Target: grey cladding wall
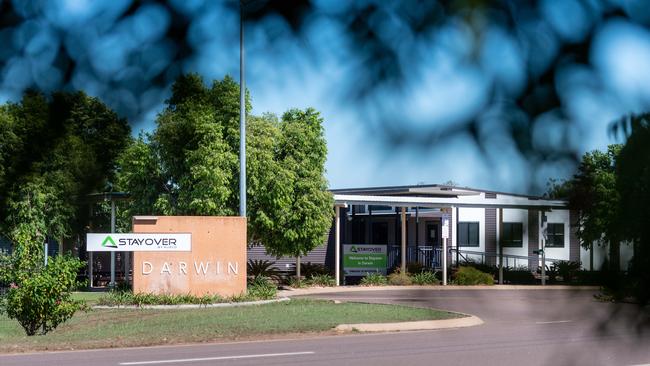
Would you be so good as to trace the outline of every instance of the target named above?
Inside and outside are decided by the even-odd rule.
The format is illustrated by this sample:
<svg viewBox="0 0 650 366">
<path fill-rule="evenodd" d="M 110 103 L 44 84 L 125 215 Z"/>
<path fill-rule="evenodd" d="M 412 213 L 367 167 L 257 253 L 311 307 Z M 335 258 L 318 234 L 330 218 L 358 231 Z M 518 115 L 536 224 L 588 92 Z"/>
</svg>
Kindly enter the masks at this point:
<svg viewBox="0 0 650 366">
<path fill-rule="evenodd" d="M 528 210 L 528 251 L 529 261 L 528 266 L 530 270 L 534 270 L 538 267 L 539 259 L 538 260 L 539 255 L 534 254 L 533 251 L 539 248 L 539 210 Z M 537 259 L 533 258 L 536 257 Z"/>
<path fill-rule="evenodd" d="M 569 240 L 569 261 L 580 261 L 580 242 L 577 235 L 578 223 L 578 214 L 574 211 L 570 211 L 570 226 L 569 231 L 570 235 Z"/>
<path fill-rule="evenodd" d="M 485 249 L 486 253 L 497 253 L 497 227 L 496 212 L 496 208 L 485 208 Z M 488 259 L 492 262 L 497 263 L 492 259 Z M 495 258 L 493 257 L 487 257 L 490 258 Z"/>
</svg>

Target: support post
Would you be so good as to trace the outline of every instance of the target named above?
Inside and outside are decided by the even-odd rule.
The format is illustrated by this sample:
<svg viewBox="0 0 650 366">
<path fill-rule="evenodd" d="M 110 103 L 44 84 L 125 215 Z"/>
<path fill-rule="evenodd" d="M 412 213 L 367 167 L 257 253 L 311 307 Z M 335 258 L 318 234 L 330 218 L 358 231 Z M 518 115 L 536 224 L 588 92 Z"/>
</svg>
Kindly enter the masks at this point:
<svg viewBox="0 0 650 366">
<path fill-rule="evenodd" d="M 499 208 L 498 215 L 499 215 L 498 226 L 498 232 L 497 234 L 498 238 L 497 242 L 499 247 L 499 284 L 503 284 L 503 247 L 501 239 L 502 238 L 503 222 L 503 208 Z"/>
<path fill-rule="evenodd" d="M 401 271 L 402 273 L 406 273 L 406 254 L 407 256 L 406 250 L 407 246 L 406 245 L 406 208 L 402 206 L 401 211 Z"/>
<path fill-rule="evenodd" d="M 47 239 L 44 243 L 44 265 L 47 266 L 48 262 L 48 244 Z"/>
<path fill-rule="evenodd" d="M 115 285 L 115 281 L 116 259 L 116 253 L 111 251 L 110 256 L 110 280 L 109 287 L 114 289 Z M 115 233 L 116 229 L 116 213 L 115 202 L 112 196 L 111 199 L 111 233 Z"/>
<path fill-rule="evenodd" d="M 340 286 L 340 227 L 340 207 L 336 205 L 335 210 L 335 276 L 336 286 Z"/>
<path fill-rule="evenodd" d="M 446 286 L 448 281 L 448 255 L 449 237 L 451 233 L 451 227 L 450 229 L 453 214 L 452 209 L 444 208 L 441 222 L 442 224 L 442 254 L 441 252 L 442 260 L 442 284 Z"/>
<path fill-rule="evenodd" d="M 457 207 L 452 206 L 452 221 L 454 226 L 452 227 L 456 227 L 456 231 L 454 232 L 453 233 L 453 247 L 455 248 L 456 252 L 456 268 L 459 268 L 459 257 L 460 259 L 459 250 L 459 245 L 458 243 L 459 239 L 458 235 L 459 235 L 458 229 L 459 231 L 459 208 Z M 455 216 L 455 220 L 453 220 L 454 215 Z"/>
<path fill-rule="evenodd" d="M 542 259 L 541 278 L 541 282 L 542 286 L 545 286 L 546 282 L 545 260 L 545 241 L 546 240 L 542 239 Z"/>
<path fill-rule="evenodd" d="M 448 281 L 447 276 L 448 278 L 447 260 L 447 256 L 448 238 L 443 238 L 443 251 L 442 255 L 443 279 L 443 285 L 446 286 Z"/>
<path fill-rule="evenodd" d="M 130 256 L 131 258 L 130 252 L 124 252 L 124 258 L 123 256 L 124 266 L 124 280 L 127 285 L 130 283 L 129 279 L 129 275 L 131 267 L 131 263 Z"/>
<path fill-rule="evenodd" d="M 546 268 L 545 253 L 545 249 L 547 234 L 547 223 L 546 212 L 542 210 L 541 213 L 541 225 L 542 229 L 540 230 L 541 246 L 542 261 L 541 274 L 541 283 L 543 287 L 546 283 L 546 273 L 545 266 Z"/>
<path fill-rule="evenodd" d="M 93 252 L 88 252 L 88 256 L 89 274 L 89 285 L 91 289 L 94 285 L 94 273 L 93 256 Z"/>
</svg>

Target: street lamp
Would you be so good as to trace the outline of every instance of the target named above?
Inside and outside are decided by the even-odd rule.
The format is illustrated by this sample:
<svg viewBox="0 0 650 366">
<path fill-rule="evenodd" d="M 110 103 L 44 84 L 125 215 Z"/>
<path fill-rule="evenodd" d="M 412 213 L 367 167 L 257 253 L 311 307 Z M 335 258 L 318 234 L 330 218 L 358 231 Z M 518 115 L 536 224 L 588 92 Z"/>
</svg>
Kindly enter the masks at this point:
<svg viewBox="0 0 650 366">
<path fill-rule="evenodd" d="M 240 216 L 247 217 L 246 200 L 246 126 L 245 93 L 244 44 L 244 10 L 245 2 L 242 0 L 240 3 Z"/>
</svg>

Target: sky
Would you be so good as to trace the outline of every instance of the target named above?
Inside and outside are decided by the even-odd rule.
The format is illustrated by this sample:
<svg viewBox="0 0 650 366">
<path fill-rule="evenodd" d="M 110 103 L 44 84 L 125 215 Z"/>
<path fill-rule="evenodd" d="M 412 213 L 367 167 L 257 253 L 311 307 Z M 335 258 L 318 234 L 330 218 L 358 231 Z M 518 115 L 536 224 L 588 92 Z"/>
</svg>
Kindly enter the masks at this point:
<svg viewBox="0 0 650 366">
<path fill-rule="evenodd" d="M 254 114 L 270 112 L 280 115 L 289 109 L 313 107 L 322 113 L 328 146 L 327 175 L 331 188 L 342 188 L 451 182 L 463 186 L 521 193 L 538 193 L 549 178 L 568 178 L 576 168 L 573 161 L 533 164 L 520 153 L 508 132 L 510 126 L 492 115 L 487 100 L 490 91 L 498 89 L 505 100 L 518 95 L 526 85 L 527 70 L 543 69 L 564 42 L 580 41 L 594 32 L 587 64 L 569 61 L 555 77 L 555 86 L 569 121 L 552 114 L 543 115 L 532 131 L 533 146 L 558 150 L 567 146 L 580 152 L 603 148 L 616 140 L 609 133 L 609 125 L 623 115 L 650 110 L 650 31 L 650 14 L 646 0 L 542 0 L 537 10 L 540 19 L 521 18 L 523 33 L 515 36 L 496 26 L 483 26 L 479 38 L 460 19 L 450 18 L 431 33 L 411 34 L 393 17 L 373 21 L 379 37 L 396 50 L 399 64 L 405 71 L 400 89 L 382 83 L 363 98 L 351 97 L 350 90 L 363 80 L 364 68 L 373 67 L 373 60 L 359 60 L 350 39 L 341 24 L 325 16 L 311 16 L 300 34 L 293 33 L 283 21 L 274 16 L 246 27 L 246 85 L 251 94 Z M 115 20 L 131 5 L 131 0 L 96 2 L 87 0 L 13 1 L 27 21 L 12 31 L 2 31 L 0 102 L 19 99 L 23 89 L 34 84 L 43 91 L 54 90 L 62 81 L 62 72 L 56 69 L 57 50 L 63 46 L 74 59 L 76 67 L 68 87 L 87 91 L 130 119 L 134 134 L 155 129 L 155 118 L 169 92 L 169 87 L 141 88 L 161 70 L 179 68 L 183 72 L 197 72 L 207 80 L 223 78 L 227 74 L 239 79 L 239 33 L 238 14 L 228 10 L 227 1 L 170 0 L 171 6 L 192 20 L 186 39 L 194 54 L 180 65 L 168 64 L 176 46 L 166 41 L 163 36 L 174 20 L 161 6 L 147 5 L 125 20 Z M 479 133 L 485 146 L 478 146 L 468 132 L 445 133 L 424 143 L 408 139 L 397 145 L 392 138 L 404 132 L 412 138 L 452 129 L 477 114 L 483 117 Z M 370 0 L 354 2 L 315 1 L 324 15 L 347 11 Z M 615 17 L 601 22 L 599 14 L 616 7 L 633 20 Z"/>
</svg>

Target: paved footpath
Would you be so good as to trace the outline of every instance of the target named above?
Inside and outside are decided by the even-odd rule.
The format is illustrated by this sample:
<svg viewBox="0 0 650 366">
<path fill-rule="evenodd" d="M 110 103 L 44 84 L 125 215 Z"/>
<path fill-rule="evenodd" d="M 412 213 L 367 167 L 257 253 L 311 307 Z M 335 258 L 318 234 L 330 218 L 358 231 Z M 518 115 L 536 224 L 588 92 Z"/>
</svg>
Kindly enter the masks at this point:
<svg viewBox="0 0 650 366">
<path fill-rule="evenodd" d="M 347 290 L 301 295 L 347 301 L 406 304 L 413 306 L 441 308 L 478 315 L 486 324 L 469 328 L 374 334 L 357 334 L 284 340 L 124 349 L 0 356 L 0 366 L 22 365 L 121 365 L 358 365 L 387 366 L 430 365 L 650 365 L 650 320 L 646 311 L 629 304 L 620 305 L 598 302 L 593 299 L 594 290 L 517 290 L 501 289 L 445 290 L 414 288 L 399 289 Z"/>
</svg>

